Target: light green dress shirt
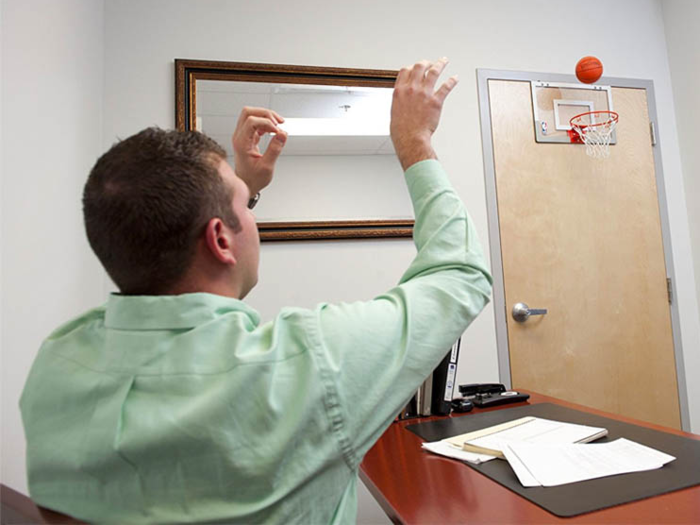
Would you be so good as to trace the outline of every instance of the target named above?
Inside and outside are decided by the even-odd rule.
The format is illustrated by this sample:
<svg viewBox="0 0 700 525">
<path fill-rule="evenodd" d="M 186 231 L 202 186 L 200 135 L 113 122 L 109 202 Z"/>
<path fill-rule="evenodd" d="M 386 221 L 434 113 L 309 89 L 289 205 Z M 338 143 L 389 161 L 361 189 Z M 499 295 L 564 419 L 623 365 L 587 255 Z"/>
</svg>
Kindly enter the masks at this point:
<svg viewBox="0 0 700 525">
<path fill-rule="evenodd" d="M 360 461 L 418 387 L 489 300 L 491 281 L 473 225 L 438 161 L 427 160 L 410 167 L 405 174 L 416 217 L 414 233 L 417 255 L 396 287 L 370 301 L 320 305 L 314 309 L 284 308 L 272 321 L 261 325 L 258 313 L 239 300 L 203 293 L 174 296 L 111 296 L 106 305 L 90 311 L 56 330 L 43 344 L 30 373 L 20 403 L 27 441 L 27 458 L 30 495 L 37 504 L 92 522 L 135 523 L 215 522 L 327 524 L 356 522 L 356 488 Z"/>
</svg>

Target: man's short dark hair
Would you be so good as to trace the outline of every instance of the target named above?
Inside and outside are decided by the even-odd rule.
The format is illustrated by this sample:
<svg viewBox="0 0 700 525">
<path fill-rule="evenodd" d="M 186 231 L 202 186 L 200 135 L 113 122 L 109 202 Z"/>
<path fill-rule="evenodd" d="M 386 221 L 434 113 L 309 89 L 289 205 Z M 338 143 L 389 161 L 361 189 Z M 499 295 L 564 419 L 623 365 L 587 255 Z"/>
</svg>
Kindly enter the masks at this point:
<svg viewBox="0 0 700 525">
<path fill-rule="evenodd" d="M 123 294 L 134 295 L 165 295 L 185 274 L 193 260 L 197 240 L 211 218 L 220 217 L 230 228 L 239 229 L 239 223 L 232 209 L 232 189 L 217 172 L 220 161 L 226 158 L 226 152 L 213 140 L 199 132 L 166 131 L 156 128 L 148 128 L 116 144 L 97 161 L 88 178 L 83 195 L 83 212 L 88 239 L 92 248 L 110 276 Z"/>
</svg>

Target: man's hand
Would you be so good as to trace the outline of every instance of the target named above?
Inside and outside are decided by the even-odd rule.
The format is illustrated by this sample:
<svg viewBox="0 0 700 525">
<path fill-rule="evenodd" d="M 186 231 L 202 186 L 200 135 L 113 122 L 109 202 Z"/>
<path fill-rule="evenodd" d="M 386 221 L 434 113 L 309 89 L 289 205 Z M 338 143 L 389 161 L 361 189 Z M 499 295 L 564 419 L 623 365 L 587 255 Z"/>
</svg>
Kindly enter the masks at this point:
<svg viewBox="0 0 700 525">
<path fill-rule="evenodd" d="M 247 184 L 251 195 L 255 195 L 272 181 L 275 163 L 283 148 L 287 138 L 287 134 L 277 126 L 285 120 L 280 115 L 269 109 L 250 107 L 244 107 L 241 113 L 232 138 L 236 174 Z M 266 133 L 276 134 L 271 140 L 264 155 L 260 152 L 259 145 L 260 139 Z"/>
<path fill-rule="evenodd" d="M 435 87 L 437 80 L 447 63 L 447 59 L 443 58 L 435 62 L 422 61 L 410 67 L 401 68 L 395 83 L 391 113 L 391 137 L 399 160 L 404 170 L 418 161 L 437 158 L 431 143 L 431 137 L 438 126 L 444 100 L 457 83 L 457 76 L 450 77 L 436 92 Z"/>
</svg>

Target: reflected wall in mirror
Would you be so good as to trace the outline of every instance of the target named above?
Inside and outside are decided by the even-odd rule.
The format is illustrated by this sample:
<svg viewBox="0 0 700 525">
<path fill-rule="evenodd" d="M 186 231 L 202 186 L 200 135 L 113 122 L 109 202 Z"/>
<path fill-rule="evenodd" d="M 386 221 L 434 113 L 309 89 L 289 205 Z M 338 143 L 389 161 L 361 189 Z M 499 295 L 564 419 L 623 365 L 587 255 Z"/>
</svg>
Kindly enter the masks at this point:
<svg viewBox="0 0 700 525">
<path fill-rule="evenodd" d="M 190 60 L 177 60 L 176 65 L 176 129 L 201 131 L 213 138 L 227 151 L 229 162 L 233 165 L 231 137 L 241 110 L 246 105 L 272 108 L 286 119 L 283 128 L 290 134 L 287 143 L 277 163 L 274 182 L 264 190 L 255 211 L 262 240 L 300 240 L 379 237 L 411 237 L 413 224 L 412 206 L 389 135 L 390 106 L 396 71 L 370 70 Z M 269 140 L 268 136 L 260 145 L 263 150 Z"/>
</svg>

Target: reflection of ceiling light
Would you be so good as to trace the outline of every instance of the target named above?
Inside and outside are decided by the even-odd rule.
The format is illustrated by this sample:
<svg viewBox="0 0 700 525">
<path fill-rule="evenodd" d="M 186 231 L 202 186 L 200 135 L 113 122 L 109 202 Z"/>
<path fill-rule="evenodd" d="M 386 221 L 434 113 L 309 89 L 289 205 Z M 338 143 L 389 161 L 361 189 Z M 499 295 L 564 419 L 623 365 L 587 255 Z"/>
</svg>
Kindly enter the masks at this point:
<svg viewBox="0 0 700 525">
<path fill-rule="evenodd" d="M 287 118 L 284 123 L 278 126 L 292 136 L 389 136 L 389 120 L 362 119 L 350 118 L 343 119 L 339 118 Z"/>
<path fill-rule="evenodd" d="M 391 97 L 393 93 L 393 88 L 364 87 L 360 86 L 341 86 L 312 84 L 276 84 L 271 87 L 273 93 L 295 93 L 307 91 L 326 92 L 366 93 L 382 97 Z"/>
</svg>

